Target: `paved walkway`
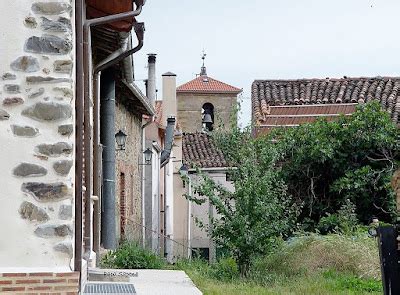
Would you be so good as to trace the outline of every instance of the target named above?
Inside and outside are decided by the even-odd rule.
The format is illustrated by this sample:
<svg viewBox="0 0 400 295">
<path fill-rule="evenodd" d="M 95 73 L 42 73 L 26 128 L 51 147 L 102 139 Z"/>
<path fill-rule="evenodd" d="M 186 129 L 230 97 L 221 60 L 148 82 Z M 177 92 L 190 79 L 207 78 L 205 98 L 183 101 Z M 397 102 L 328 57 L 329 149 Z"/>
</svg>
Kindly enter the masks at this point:
<svg viewBox="0 0 400 295">
<path fill-rule="evenodd" d="M 97 269 L 95 270 L 91 270 L 90 281 L 105 282 L 112 282 L 129 283 L 133 284 L 137 295 L 202 295 L 202 293 L 193 283 L 184 271 L 166 270 L 107 270 Z"/>
</svg>

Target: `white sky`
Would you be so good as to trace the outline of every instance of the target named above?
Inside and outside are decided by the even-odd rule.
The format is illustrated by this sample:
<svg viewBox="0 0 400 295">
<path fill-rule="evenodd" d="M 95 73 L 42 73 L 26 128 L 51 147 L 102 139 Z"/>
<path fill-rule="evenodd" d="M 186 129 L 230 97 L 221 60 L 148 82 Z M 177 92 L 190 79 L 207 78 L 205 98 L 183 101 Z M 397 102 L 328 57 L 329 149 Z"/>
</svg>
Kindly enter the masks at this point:
<svg viewBox="0 0 400 295">
<path fill-rule="evenodd" d="M 144 48 L 135 57 L 137 81 L 147 77 L 147 53 L 157 53 L 157 74 L 159 95 L 161 95 L 161 74 L 170 70 L 177 74 L 177 85 L 182 84 L 194 78 L 200 70 L 201 62 L 201 53 L 204 47 L 207 54 L 206 64 L 209 76 L 245 90 L 244 96 L 242 123 L 248 123 L 250 119 L 250 91 L 253 79 L 289 78 L 317 78 L 351 76 L 400 76 L 400 0 L 246 0 L 242 1 L 214 0 L 205 1 L 185 0 L 148 0 L 141 15 L 137 20 L 145 22 L 146 28 Z"/>
</svg>

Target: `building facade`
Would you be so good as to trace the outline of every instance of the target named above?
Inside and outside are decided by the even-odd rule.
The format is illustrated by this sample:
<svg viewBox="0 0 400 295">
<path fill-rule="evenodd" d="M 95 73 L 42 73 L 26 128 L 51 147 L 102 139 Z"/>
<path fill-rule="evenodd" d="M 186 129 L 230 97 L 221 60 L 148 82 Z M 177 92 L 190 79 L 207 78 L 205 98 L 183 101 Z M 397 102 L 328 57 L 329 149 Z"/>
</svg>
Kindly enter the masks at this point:
<svg viewBox="0 0 400 295">
<path fill-rule="evenodd" d="M 119 238 L 142 239 L 143 200 L 141 196 L 143 143 L 142 116 L 154 116 L 154 107 L 138 89 L 134 81 L 132 55 L 143 47 L 143 25 L 134 19 L 142 12 L 143 1 L 119 1 L 118 5 L 110 5 L 112 1 L 24 1 L 0 2 L 2 28 L 0 36 L 1 51 L 0 60 L 0 129 L 1 151 L 0 160 L 3 166 L 0 218 L 2 222 L 0 244 L 0 294 L 37 294 L 41 292 L 52 294 L 78 294 L 86 285 L 89 266 L 95 266 L 102 248 L 115 249 Z M 124 153 L 117 152 L 115 136 L 119 129 L 128 135 Z M 132 220 L 141 226 L 127 226 L 127 220 Z M 119 13 L 119 17 L 119 22 L 112 19 Z"/>
</svg>

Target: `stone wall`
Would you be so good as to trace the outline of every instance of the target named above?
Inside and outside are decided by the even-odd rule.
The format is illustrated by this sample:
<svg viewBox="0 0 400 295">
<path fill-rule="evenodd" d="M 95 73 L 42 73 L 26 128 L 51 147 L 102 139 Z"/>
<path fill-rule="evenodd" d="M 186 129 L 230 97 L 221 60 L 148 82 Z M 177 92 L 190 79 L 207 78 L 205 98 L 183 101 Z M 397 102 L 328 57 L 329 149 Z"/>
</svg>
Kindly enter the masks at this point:
<svg viewBox="0 0 400 295">
<path fill-rule="evenodd" d="M 125 238 L 132 240 L 140 240 L 142 235 L 142 192 L 141 190 L 142 186 L 141 175 L 143 166 L 141 165 L 142 161 L 142 148 L 141 119 L 128 110 L 123 104 L 117 102 L 116 107 L 116 118 L 115 133 L 121 130 L 127 134 L 126 149 L 123 151 L 117 151 L 116 156 L 116 208 L 116 221 L 118 237 L 120 238 L 121 234 L 120 230 L 121 226 L 121 193 L 125 195 L 125 209 L 127 220 L 125 224 Z M 123 172 L 125 180 L 124 179 L 125 188 L 123 193 L 121 187 L 121 175 Z"/>
<path fill-rule="evenodd" d="M 74 63 L 73 8 L 69 0 L 40 2 L 29 0 L 16 0 L 12 1 L 0 1 L 0 51 L 0 162 L 2 166 L 0 174 L 0 225 L 0 273 L 6 268 L 36 268 L 41 267 L 70 269 L 72 261 L 74 228 L 73 221 L 74 139 L 74 81 L 73 77 Z"/>
<path fill-rule="evenodd" d="M 229 126 L 229 121 L 233 108 L 237 103 L 237 96 L 230 94 L 201 94 L 181 93 L 177 93 L 177 112 L 178 122 L 183 132 L 194 133 L 192 132 L 202 131 L 202 106 L 206 103 L 211 103 L 214 107 L 214 127 L 220 126 L 221 122 L 223 126 Z"/>
</svg>

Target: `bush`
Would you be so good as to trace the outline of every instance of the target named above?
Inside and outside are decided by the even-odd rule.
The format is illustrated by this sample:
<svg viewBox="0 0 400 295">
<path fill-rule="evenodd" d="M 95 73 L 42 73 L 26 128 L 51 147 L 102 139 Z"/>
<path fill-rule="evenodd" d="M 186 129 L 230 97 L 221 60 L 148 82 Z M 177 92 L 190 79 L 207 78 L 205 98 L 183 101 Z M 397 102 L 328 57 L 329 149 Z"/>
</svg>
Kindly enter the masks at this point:
<svg viewBox="0 0 400 295">
<path fill-rule="evenodd" d="M 335 215 L 334 214 L 327 213 L 327 216 L 321 218 L 318 224 L 317 229 L 321 234 L 334 233 L 353 234 L 357 229 L 358 225 L 358 221 L 356 213 L 356 207 L 348 198 Z"/>
<path fill-rule="evenodd" d="M 233 258 L 229 257 L 227 258 L 221 258 L 218 262 L 211 265 L 210 270 L 210 277 L 222 281 L 231 281 L 239 277 L 239 270 L 237 264 Z"/>
<path fill-rule="evenodd" d="M 142 248 L 137 243 L 131 242 L 126 242 L 119 246 L 117 250 L 108 252 L 101 260 L 101 266 L 105 268 L 128 269 L 157 269 L 162 268 L 166 264 L 164 260 L 150 251 Z"/>
</svg>

